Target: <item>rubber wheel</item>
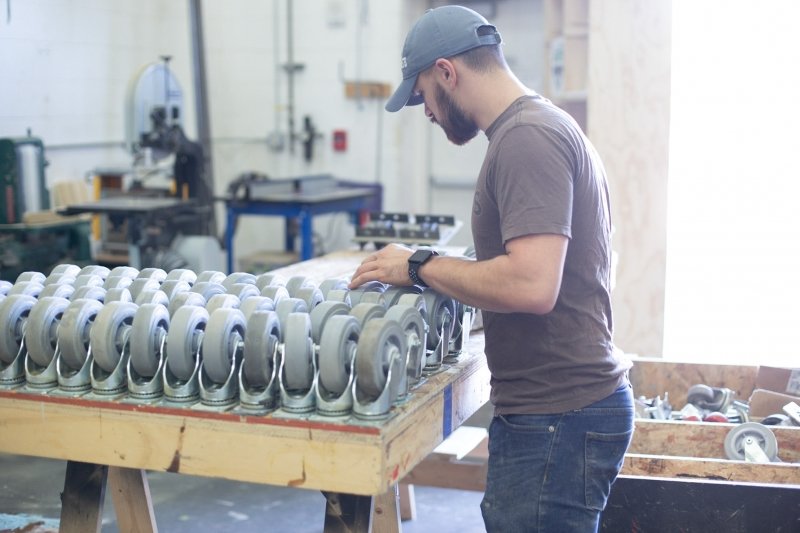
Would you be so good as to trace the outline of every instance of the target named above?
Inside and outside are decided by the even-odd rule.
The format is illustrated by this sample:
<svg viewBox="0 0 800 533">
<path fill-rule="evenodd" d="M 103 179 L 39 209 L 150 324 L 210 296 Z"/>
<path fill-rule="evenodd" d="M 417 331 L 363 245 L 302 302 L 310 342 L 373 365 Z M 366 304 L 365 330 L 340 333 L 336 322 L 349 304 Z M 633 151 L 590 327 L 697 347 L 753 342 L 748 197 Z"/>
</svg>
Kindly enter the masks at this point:
<svg viewBox="0 0 800 533">
<path fill-rule="evenodd" d="M 85 362 L 87 357 L 90 339 L 90 332 L 92 325 L 103 306 L 98 300 L 82 298 L 73 300 L 63 314 L 57 330 L 57 334 L 61 357 L 65 364 L 72 369 L 79 370 Z"/>
<path fill-rule="evenodd" d="M 378 398 L 386 386 L 392 356 L 405 354 L 407 350 L 406 341 L 406 336 L 396 321 L 380 318 L 370 320 L 363 327 L 358 343 L 356 355 L 356 375 L 358 389 L 370 399 L 374 400 Z"/>
<path fill-rule="evenodd" d="M 15 295 L 28 295 L 37 298 L 45 287 L 41 283 L 30 281 L 24 281 L 14 284 L 8 292 L 8 296 Z"/>
<path fill-rule="evenodd" d="M 57 332 L 58 324 L 70 303 L 67 299 L 59 297 L 45 297 L 39 299 L 30 311 L 25 330 L 25 338 L 28 354 L 34 362 L 42 367 L 47 367 L 54 357 L 57 344 Z"/>
<path fill-rule="evenodd" d="M 76 289 L 83 287 L 104 287 L 105 279 L 97 275 L 91 274 L 84 274 L 75 278 L 73 285 Z"/>
<path fill-rule="evenodd" d="M 59 285 L 66 284 L 73 285 L 76 278 L 74 276 L 70 276 L 66 274 L 52 274 L 47 277 L 43 283 L 46 287 L 52 285 Z"/>
<path fill-rule="evenodd" d="M 420 294 L 403 294 L 397 301 L 395 305 L 401 305 L 413 307 L 417 309 L 421 315 L 426 324 L 428 324 L 426 303 L 424 297 Z"/>
<path fill-rule="evenodd" d="M 261 296 L 259 289 L 254 284 L 242 283 L 236 283 L 228 287 L 228 294 L 234 295 L 242 302 L 249 298 Z"/>
<path fill-rule="evenodd" d="M 159 284 L 165 280 L 168 274 L 163 269 L 151 267 L 142 269 L 136 277 L 138 279 L 152 279 L 156 280 Z"/>
<path fill-rule="evenodd" d="M 185 282 L 189 284 L 189 286 L 193 285 L 197 280 L 197 274 L 193 271 L 188 269 L 179 268 L 170 270 L 165 279 L 164 282 L 171 281 L 178 281 Z"/>
<path fill-rule="evenodd" d="M 348 282 L 344 279 L 337 279 L 326 279 L 319 285 L 319 289 L 323 296 L 327 301 L 328 297 L 328 293 L 332 290 L 341 290 L 348 291 Z"/>
<path fill-rule="evenodd" d="M 186 306 L 178 309 L 172 316 L 166 344 L 167 356 L 167 365 L 172 374 L 179 379 L 185 381 L 190 380 L 195 368 L 198 349 L 198 332 L 205 330 L 209 319 L 209 315 L 205 308 L 196 306 Z"/>
<path fill-rule="evenodd" d="M 275 309 L 279 319 L 282 332 L 285 334 L 287 325 L 287 320 L 290 313 L 307 313 L 308 309 L 306 303 L 302 300 L 295 298 L 287 298 L 277 302 Z"/>
<path fill-rule="evenodd" d="M 276 348 L 281 338 L 279 321 L 276 312 L 268 310 L 255 310 L 247 319 L 244 343 L 244 354 L 243 371 L 248 383 L 255 387 L 263 387 L 269 384 L 272 377 L 275 361 L 273 357 L 276 353 Z"/>
<path fill-rule="evenodd" d="M 107 278 L 110 273 L 110 269 L 106 267 L 99 265 L 87 265 L 81 269 L 76 276 L 76 278 L 82 275 L 97 275 L 103 279 Z"/>
<path fill-rule="evenodd" d="M 78 276 L 81 270 L 81 268 L 76 265 L 72 264 L 61 264 L 56 266 L 51 270 L 50 274 L 65 274 L 69 276 L 74 278 Z"/>
<path fill-rule="evenodd" d="M 133 267 L 127 266 L 118 266 L 110 270 L 108 277 L 113 277 L 117 276 L 122 277 L 126 277 L 132 280 L 140 274 L 139 270 Z"/>
<path fill-rule="evenodd" d="M 310 313 L 312 328 L 312 339 L 316 345 L 320 345 L 324 328 L 330 318 L 336 315 L 346 315 L 350 312 L 350 308 L 346 304 L 339 302 L 325 301 L 316 306 Z"/>
<path fill-rule="evenodd" d="M 319 379 L 324 389 L 337 395 L 344 393 L 347 387 L 358 344 L 361 328 L 357 319 L 349 315 L 337 315 L 329 318 L 322 334 L 319 356 Z"/>
<path fill-rule="evenodd" d="M 209 271 L 204 271 L 197 275 L 195 283 L 210 282 L 220 284 L 224 281 L 227 276 L 223 273 L 218 271 L 208 270 Z"/>
<path fill-rule="evenodd" d="M 422 292 L 426 305 L 428 324 L 429 328 L 428 335 L 428 349 L 436 349 L 442 338 L 442 330 L 446 323 L 448 324 L 449 334 L 448 339 L 452 333 L 455 314 L 455 307 L 453 299 L 445 296 L 435 291 L 429 289 Z"/>
<path fill-rule="evenodd" d="M 109 276 L 102 285 L 104 289 L 109 290 L 117 288 L 127 288 L 133 283 L 133 279 L 128 277 L 122 276 Z"/>
<path fill-rule="evenodd" d="M 309 311 L 313 310 L 318 305 L 324 301 L 323 293 L 316 287 L 310 286 L 304 286 L 296 291 L 295 297 L 305 301 Z"/>
<path fill-rule="evenodd" d="M 121 358 L 124 345 L 127 341 L 127 329 L 131 326 L 138 305 L 128 302 L 111 302 L 104 305 L 97 315 L 90 332 L 90 343 L 95 362 L 104 370 L 110 373 L 114 371 Z"/>
<path fill-rule="evenodd" d="M 744 445 L 746 437 L 753 437 L 758 445 L 764 452 L 770 461 L 777 461 L 778 445 L 775 436 L 770 429 L 761 424 L 753 422 L 746 422 L 735 427 L 725 436 L 724 446 L 727 458 L 733 460 L 745 460 Z"/>
<path fill-rule="evenodd" d="M 417 295 L 421 293 L 421 289 L 416 286 L 389 286 L 384 292 L 384 298 L 387 306 L 389 307 L 398 303 L 399 299 L 406 294 Z"/>
<path fill-rule="evenodd" d="M 297 297 L 297 290 L 308 285 L 311 285 L 311 281 L 307 277 L 303 276 L 293 276 L 287 280 L 285 286 L 291 298 L 292 297 Z"/>
<path fill-rule="evenodd" d="M 333 301 L 345 303 L 348 307 L 352 307 L 352 303 L 350 297 L 350 290 L 333 289 L 328 292 L 326 300 Z"/>
<path fill-rule="evenodd" d="M 243 341 L 245 334 L 245 317 L 238 309 L 230 308 L 219 308 L 211 313 L 203 342 L 202 353 L 203 367 L 211 380 L 216 383 L 221 384 L 225 383 L 229 376 L 234 363 L 234 358 L 239 344 Z"/>
<path fill-rule="evenodd" d="M 382 305 L 370 303 L 362 303 L 355 306 L 350 310 L 349 314 L 357 318 L 362 328 L 363 329 L 368 321 L 373 319 L 382 318 L 386 312 L 386 308 Z"/>
<path fill-rule="evenodd" d="M 0 304 L 0 356 L 0 360 L 8 364 L 13 363 L 19 352 L 23 338 L 24 330 L 24 324 L 37 301 L 33 296 L 22 294 L 8 295 Z"/>
<path fill-rule="evenodd" d="M 261 295 L 270 298 L 277 305 L 281 300 L 290 298 L 289 294 L 285 287 L 276 285 L 270 285 L 261 290 Z"/>
<path fill-rule="evenodd" d="M 226 294 L 226 290 L 221 284 L 213 282 L 198 281 L 191 289 L 191 291 L 200 294 L 208 301 L 215 295 L 220 294 Z"/>
<path fill-rule="evenodd" d="M 258 276 L 255 283 L 257 288 L 262 292 L 265 288 L 269 286 L 285 286 L 284 282 L 279 276 L 275 274 L 266 273 Z"/>
<path fill-rule="evenodd" d="M 3 296 L 7 295 L 13 286 L 13 284 L 5 280 L 0 280 L 0 295 L 4 295 Z"/>
<path fill-rule="evenodd" d="M 140 306 L 135 313 L 130 334 L 130 357 L 131 365 L 140 376 L 147 378 L 153 377 L 157 373 L 160 357 L 162 342 L 169 331 L 170 321 L 169 313 L 166 307 L 161 304 L 151 303 Z"/>
<path fill-rule="evenodd" d="M 307 390 L 311 387 L 314 375 L 313 360 L 313 347 L 311 337 L 311 322 L 309 314 L 302 312 L 291 312 L 286 319 L 286 325 L 284 329 L 284 386 L 290 390 Z"/>
<path fill-rule="evenodd" d="M 168 279 L 163 282 L 160 287 L 160 290 L 164 292 L 169 300 L 172 301 L 175 296 L 183 292 L 189 292 L 191 289 L 191 285 L 187 281 L 183 280 L 170 280 Z"/>
<path fill-rule="evenodd" d="M 235 284 L 240 284 L 255 285 L 256 277 L 252 274 L 244 272 L 235 272 L 230 274 L 223 280 L 222 284 L 229 293 Z"/>
<path fill-rule="evenodd" d="M 714 398 L 714 392 L 712 388 L 703 384 L 698 384 L 690 387 L 687 392 L 687 402 L 698 406 L 703 407 L 713 402 Z"/>
<path fill-rule="evenodd" d="M 160 290 L 160 283 L 158 280 L 150 278 L 135 278 L 132 282 L 128 288 L 135 302 L 141 292 L 147 290 Z"/>
<path fill-rule="evenodd" d="M 240 308 L 241 303 L 236 296 L 228 294 L 218 294 L 211 297 L 205 306 L 210 316 L 217 309 L 227 308 L 238 309 Z"/>
<path fill-rule="evenodd" d="M 55 297 L 64 298 L 69 300 L 73 294 L 75 290 L 73 286 L 65 283 L 66 284 L 54 284 L 45 286 L 37 298 L 41 299 L 47 297 Z"/>
<path fill-rule="evenodd" d="M 14 283 L 27 282 L 34 282 L 39 283 L 43 285 L 45 284 L 46 276 L 40 272 L 34 271 L 26 271 L 19 274 L 16 279 Z"/>
<path fill-rule="evenodd" d="M 154 303 L 161 304 L 165 306 L 169 305 L 169 298 L 164 292 L 159 289 L 150 289 L 140 292 L 135 301 L 136 305 L 141 305 Z"/>
<path fill-rule="evenodd" d="M 205 307 L 206 301 L 202 295 L 192 292 L 185 292 L 177 295 L 170 301 L 168 308 L 171 317 L 174 317 L 177 310 L 183 307 Z"/>
<path fill-rule="evenodd" d="M 245 316 L 246 320 L 256 311 L 274 311 L 274 304 L 271 299 L 263 296 L 258 296 L 249 298 L 242 302 L 239 308 Z"/>
<path fill-rule="evenodd" d="M 350 291 L 350 297 L 353 307 L 357 306 L 360 303 L 378 303 L 385 306 L 385 300 L 383 297 L 383 293 L 386 289 L 386 285 L 377 281 L 372 281 L 364 284 L 358 288 Z"/>
<path fill-rule="evenodd" d="M 424 361 L 424 357 L 426 333 L 426 328 L 424 320 L 418 309 L 414 307 L 402 305 L 396 305 L 389 308 L 384 318 L 396 321 L 400 326 L 406 336 L 407 345 L 409 350 L 414 350 L 415 352 L 409 359 L 413 361 Z M 420 366 L 419 371 L 421 372 L 423 366 Z M 418 374 L 414 368 L 414 375 Z"/>
<path fill-rule="evenodd" d="M 105 299 L 106 294 L 106 290 L 101 287 L 95 286 L 86 286 L 84 287 L 76 288 L 73 293 L 70 299 L 74 301 L 80 299 L 88 299 L 95 300 L 102 303 Z"/>
</svg>

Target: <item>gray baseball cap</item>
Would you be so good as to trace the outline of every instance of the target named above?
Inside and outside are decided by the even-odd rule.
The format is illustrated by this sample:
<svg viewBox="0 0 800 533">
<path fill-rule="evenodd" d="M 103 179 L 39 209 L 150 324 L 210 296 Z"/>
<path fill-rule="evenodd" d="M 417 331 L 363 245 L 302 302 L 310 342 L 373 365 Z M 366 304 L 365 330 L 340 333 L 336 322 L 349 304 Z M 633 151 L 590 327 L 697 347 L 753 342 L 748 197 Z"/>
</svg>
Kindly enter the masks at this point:
<svg viewBox="0 0 800 533">
<path fill-rule="evenodd" d="M 422 104 L 423 99 L 412 94 L 419 73 L 433 65 L 437 59 L 451 57 L 480 46 L 500 44 L 502 40 L 499 33 L 484 17 L 472 10 L 461 6 L 450 5 L 428 10 L 413 26 L 406 37 L 402 53 L 402 68 L 403 80 L 385 106 L 386 111 L 395 112 L 406 106 Z M 479 35 L 478 30 L 483 27 L 488 27 L 494 30 L 484 35 Z"/>
</svg>

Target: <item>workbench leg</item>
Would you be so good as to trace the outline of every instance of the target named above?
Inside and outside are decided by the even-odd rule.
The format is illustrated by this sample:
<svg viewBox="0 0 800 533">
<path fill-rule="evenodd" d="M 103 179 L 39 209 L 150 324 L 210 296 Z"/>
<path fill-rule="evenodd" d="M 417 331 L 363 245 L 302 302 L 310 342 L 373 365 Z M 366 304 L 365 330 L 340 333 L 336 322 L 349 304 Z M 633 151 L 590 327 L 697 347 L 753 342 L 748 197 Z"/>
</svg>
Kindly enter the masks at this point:
<svg viewBox="0 0 800 533">
<path fill-rule="evenodd" d="M 310 214 L 302 212 L 299 218 L 301 235 L 301 260 L 303 261 L 314 258 L 313 226 L 312 224 L 313 218 Z"/>
<path fill-rule="evenodd" d="M 227 264 L 227 273 L 229 274 L 233 272 L 234 255 L 233 246 L 234 236 L 237 220 L 237 215 L 230 206 L 228 207 L 226 215 L 227 215 L 225 234 L 225 251 L 227 255 L 226 266 Z"/>
<path fill-rule="evenodd" d="M 117 519 L 118 530 L 122 532 L 141 533 L 157 533 L 157 528 L 145 470 L 116 467 L 109 467 L 108 474 L 109 489 L 112 496 Z"/>
<path fill-rule="evenodd" d="M 414 484 L 403 483 L 398 484 L 399 494 L 399 507 L 400 517 L 402 521 L 414 520 L 416 517 L 416 510 L 414 488 Z"/>
<path fill-rule="evenodd" d="M 101 531 L 102 512 L 108 467 L 94 464 L 68 461 L 65 479 L 64 490 L 61 496 L 62 506 L 60 520 L 60 533 L 85 533 Z"/>
<path fill-rule="evenodd" d="M 390 488 L 386 493 L 375 497 L 325 492 L 323 493 L 326 498 L 326 512 L 324 528 L 324 533 L 399 533 L 401 529 L 399 513 L 397 485 Z"/>
<path fill-rule="evenodd" d="M 398 485 L 393 485 L 387 492 L 374 498 L 373 517 L 373 522 L 372 533 L 400 533 L 401 530 L 399 508 L 399 500 Z"/>
</svg>

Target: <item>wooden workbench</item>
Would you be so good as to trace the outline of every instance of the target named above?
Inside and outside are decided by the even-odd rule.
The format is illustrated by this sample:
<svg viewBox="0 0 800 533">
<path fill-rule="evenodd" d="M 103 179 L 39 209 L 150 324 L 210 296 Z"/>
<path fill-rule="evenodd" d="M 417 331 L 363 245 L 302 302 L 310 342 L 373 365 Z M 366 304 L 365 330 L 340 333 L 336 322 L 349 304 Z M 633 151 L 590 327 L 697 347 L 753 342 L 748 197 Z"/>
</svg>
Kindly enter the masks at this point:
<svg viewBox="0 0 800 533">
<path fill-rule="evenodd" d="M 193 409 L 27 394 L 18 389 L 0 391 L 0 452 L 69 460 L 62 513 L 62 531 L 92 531 L 99 523 L 98 507 L 107 475 L 114 489 L 114 502 L 120 524 L 135 524 L 143 531 L 155 530 L 144 471 L 153 470 L 320 490 L 328 497 L 325 531 L 400 531 L 395 485 L 455 429 L 489 399 L 489 377 L 482 351 L 483 335 L 472 335 L 458 361 L 425 378 L 383 423 L 288 414 L 280 410 L 267 415 L 253 416 Z M 304 275 L 317 282 L 352 273 L 364 254 L 346 253 L 309 261 L 275 271 L 285 276 Z"/>
</svg>

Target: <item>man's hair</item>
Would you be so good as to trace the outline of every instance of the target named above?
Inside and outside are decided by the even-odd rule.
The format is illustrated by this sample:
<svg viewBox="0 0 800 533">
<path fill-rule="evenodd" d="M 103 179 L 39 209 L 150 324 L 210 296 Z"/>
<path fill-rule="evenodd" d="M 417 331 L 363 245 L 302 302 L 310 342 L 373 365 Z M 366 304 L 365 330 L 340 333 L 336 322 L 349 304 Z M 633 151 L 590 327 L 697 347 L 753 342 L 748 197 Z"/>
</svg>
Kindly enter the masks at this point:
<svg viewBox="0 0 800 533">
<path fill-rule="evenodd" d="M 505 60 L 499 45 L 488 45 L 481 46 L 455 56 L 462 60 L 467 67 L 474 71 L 484 73 L 488 72 L 496 68 L 501 68 L 506 66 Z"/>
</svg>

